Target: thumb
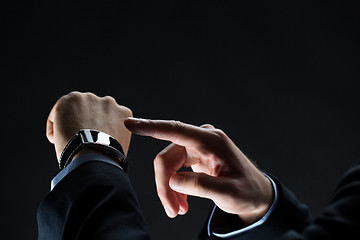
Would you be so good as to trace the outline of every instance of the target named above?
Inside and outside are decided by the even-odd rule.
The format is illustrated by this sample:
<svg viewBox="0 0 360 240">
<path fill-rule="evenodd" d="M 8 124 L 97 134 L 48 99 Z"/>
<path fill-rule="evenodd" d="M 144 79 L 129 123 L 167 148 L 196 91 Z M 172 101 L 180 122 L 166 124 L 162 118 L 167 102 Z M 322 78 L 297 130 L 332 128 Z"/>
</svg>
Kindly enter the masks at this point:
<svg viewBox="0 0 360 240">
<path fill-rule="evenodd" d="M 174 175 L 170 178 L 169 185 L 174 191 L 189 195 L 205 198 L 212 199 L 212 200 L 216 199 L 222 189 L 222 183 L 217 177 L 213 177 L 208 175 L 204 173 L 186 172 L 181 172 Z"/>
</svg>

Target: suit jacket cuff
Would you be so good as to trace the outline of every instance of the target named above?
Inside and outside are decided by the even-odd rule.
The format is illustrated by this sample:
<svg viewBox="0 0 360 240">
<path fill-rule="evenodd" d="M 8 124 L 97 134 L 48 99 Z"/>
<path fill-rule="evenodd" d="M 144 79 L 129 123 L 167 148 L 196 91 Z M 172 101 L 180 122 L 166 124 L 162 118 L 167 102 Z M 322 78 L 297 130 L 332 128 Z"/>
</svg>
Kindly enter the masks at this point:
<svg viewBox="0 0 360 240">
<path fill-rule="evenodd" d="M 267 175 L 266 175 L 272 182 L 274 189 L 275 196 L 273 204 L 265 216 L 257 222 L 249 226 L 245 226 L 237 215 L 225 213 L 215 206 L 207 225 L 207 229 L 208 239 L 216 240 L 217 239 L 235 239 L 239 240 L 262 239 L 275 239 L 290 228 L 299 231 L 301 231 L 312 221 L 308 210 L 306 206 L 298 201 L 295 195 L 285 187 L 276 179 Z"/>
<path fill-rule="evenodd" d="M 92 161 L 99 161 L 114 165 L 115 166 L 121 169 L 122 169 L 120 165 L 117 163 L 111 158 L 106 156 L 106 155 L 98 153 L 86 153 L 80 155 L 72 161 L 52 179 L 51 184 L 51 192 L 55 186 L 64 178 L 71 172 L 81 165 L 87 162 Z"/>
<path fill-rule="evenodd" d="M 248 226 L 244 226 L 244 225 L 237 215 L 229 214 L 224 212 L 216 206 L 214 206 L 207 225 L 208 236 L 213 236 L 217 238 L 224 239 L 231 239 L 235 237 L 240 236 L 260 226 L 267 220 L 274 210 L 277 204 L 278 200 L 278 192 L 277 187 L 275 183 L 269 175 L 263 173 L 271 182 L 274 194 L 274 199 L 272 204 L 266 214 L 261 219 L 254 223 Z M 217 224 L 216 222 L 221 222 L 222 227 Z M 216 226 L 216 228 L 213 227 Z"/>
</svg>

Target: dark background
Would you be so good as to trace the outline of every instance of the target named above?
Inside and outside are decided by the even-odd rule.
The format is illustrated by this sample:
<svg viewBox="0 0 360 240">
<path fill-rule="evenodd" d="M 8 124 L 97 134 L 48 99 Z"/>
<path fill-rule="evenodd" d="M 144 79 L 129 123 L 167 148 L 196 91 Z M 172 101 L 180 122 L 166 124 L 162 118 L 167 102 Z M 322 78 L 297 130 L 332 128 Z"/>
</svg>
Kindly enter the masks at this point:
<svg viewBox="0 0 360 240">
<path fill-rule="evenodd" d="M 314 215 L 319 214 L 326 203 L 337 180 L 346 169 L 359 159 L 359 51 L 359 20 L 357 8 L 348 2 L 287 1 L 282 3 L 271 1 L 95 1 L 11 1 L 1 4 L 1 26 L 2 49 L 1 80 L 2 156 L 0 170 L 1 239 L 37 239 L 36 211 L 39 203 L 49 190 L 51 178 L 57 173 L 57 165 L 53 148 L 45 139 L 45 125 L 48 112 L 59 97 L 73 90 L 90 91 L 102 96 L 113 95 L 118 102 L 131 108 L 137 117 L 179 120 L 197 125 L 210 123 L 224 130 L 249 157 L 257 162 L 261 168 L 273 174 L 294 191 L 310 208 Z M 194 239 L 213 205 L 209 200 L 190 198 L 190 212 L 173 220 L 166 217 L 155 190 L 152 159 L 167 143 L 133 135 L 129 158 L 131 162 L 129 172 L 147 221 L 153 239 Z"/>
</svg>

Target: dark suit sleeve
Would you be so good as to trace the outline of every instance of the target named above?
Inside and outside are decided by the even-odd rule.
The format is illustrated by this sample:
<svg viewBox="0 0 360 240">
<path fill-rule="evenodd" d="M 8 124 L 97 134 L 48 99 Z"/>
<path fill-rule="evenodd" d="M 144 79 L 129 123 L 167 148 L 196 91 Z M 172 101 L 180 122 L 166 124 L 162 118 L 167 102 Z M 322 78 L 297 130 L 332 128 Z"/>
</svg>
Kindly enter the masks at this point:
<svg viewBox="0 0 360 240">
<path fill-rule="evenodd" d="M 275 239 L 280 240 L 305 240 L 336 239 L 358 239 L 360 235 L 359 233 L 360 225 L 360 166 L 358 163 L 346 173 L 337 186 L 329 203 L 324 209 L 323 213 L 312 222 L 309 212 L 306 207 L 297 200 L 296 196 L 292 193 L 278 181 L 274 178 L 279 192 L 279 200 L 274 212 L 262 225 L 239 235 L 228 239 L 245 240 L 255 239 L 260 240 L 262 239 L 267 240 Z M 237 221 L 238 229 L 243 227 L 241 221 L 237 220 L 231 215 L 218 210 L 217 216 L 212 220 L 211 231 L 215 231 L 225 229 L 227 224 L 234 228 L 234 222 Z M 214 236 L 208 237 L 205 228 L 200 235 L 200 240 L 211 239 L 222 239 Z M 228 231 L 234 230 L 228 228 Z"/>
<path fill-rule="evenodd" d="M 359 231 L 360 227 L 360 163 L 358 163 L 347 172 L 340 181 L 333 194 L 328 204 L 320 216 L 315 219 L 313 223 L 307 226 L 302 232 L 290 231 L 281 236 L 278 240 L 293 240 L 297 239 L 301 240 L 336 239 L 360 239 L 360 235 Z"/>
<path fill-rule="evenodd" d="M 246 231 L 240 234 L 235 234 L 229 238 L 218 237 L 213 234 L 209 237 L 204 227 L 199 236 L 199 240 L 216 240 L 225 239 L 248 240 L 268 240 L 275 239 L 288 230 L 293 229 L 297 231 L 302 231 L 311 221 L 311 217 L 307 207 L 298 201 L 295 195 L 285 187 L 276 179 L 272 177 L 277 187 L 278 199 L 277 205 L 276 205 L 274 210 L 267 220 L 261 225 Z M 222 211 L 217 207 L 210 222 L 210 232 L 223 233 L 229 233 L 245 227 L 241 220 L 235 215 L 229 214 Z"/>
<path fill-rule="evenodd" d="M 113 165 L 97 161 L 92 161 L 81 165 L 71 172 L 57 184 L 55 188 L 44 198 L 39 207 L 38 212 L 38 240 L 60 239 L 73 240 L 92 239 L 113 240 L 120 239 L 135 240 L 150 239 L 143 216 L 140 210 L 136 197 L 126 173 Z"/>
</svg>

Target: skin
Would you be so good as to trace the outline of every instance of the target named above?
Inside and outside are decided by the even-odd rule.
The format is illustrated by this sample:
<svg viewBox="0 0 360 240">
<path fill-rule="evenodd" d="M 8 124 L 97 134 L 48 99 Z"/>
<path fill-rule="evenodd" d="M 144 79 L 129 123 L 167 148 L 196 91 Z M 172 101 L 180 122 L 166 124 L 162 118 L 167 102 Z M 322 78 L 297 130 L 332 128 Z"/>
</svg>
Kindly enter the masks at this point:
<svg viewBox="0 0 360 240">
<path fill-rule="evenodd" d="M 58 100 L 52 109 L 47 119 L 46 134 L 49 141 L 54 145 L 58 161 L 64 148 L 70 139 L 81 129 L 95 129 L 107 133 L 119 141 L 122 146 L 125 153 L 125 155 L 128 151 L 131 136 L 131 132 L 125 128 L 124 123 L 125 118 L 132 116 L 132 111 L 128 108 L 117 104 L 114 98 L 109 96 L 99 97 L 92 93 L 71 92 Z M 81 152 L 82 153 L 86 152 L 86 150 Z"/>
<path fill-rule="evenodd" d="M 168 216 L 173 218 L 180 214 L 185 214 L 188 210 L 187 195 L 212 199 L 215 204 L 225 212 L 238 215 L 244 223 L 250 224 L 262 218 L 268 210 L 274 198 L 271 184 L 268 178 L 263 175 L 222 130 L 216 129 L 209 124 L 198 127 L 177 121 L 152 120 L 129 118 L 125 120 L 125 126 L 134 133 L 172 142 L 169 146 L 162 150 L 156 157 L 154 161 L 155 177 L 158 195 Z M 176 172 L 183 166 L 192 168 L 193 172 Z"/>
<path fill-rule="evenodd" d="M 132 113 L 130 109 L 117 104 L 114 98 L 108 96 L 104 97 L 99 97 L 92 93 L 71 92 L 58 100 L 52 109 L 47 120 L 46 135 L 49 141 L 54 144 L 58 161 L 64 148 L 70 139 L 81 129 L 95 129 L 109 134 L 119 141 L 126 155 L 130 144 L 131 132 L 138 134 L 172 142 L 169 146 L 162 150 L 156 157 L 154 161 L 155 177 L 158 195 L 168 216 L 173 218 L 180 214 L 185 214 L 188 210 L 187 195 L 208 198 L 214 201 L 217 206 L 226 212 L 238 215 L 244 223 L 251 224 L 265 215 L 273 200 L 273 193 L 271 183 L 236 146 L 224 132 L 208 124 L 199 127 L 175 121 L 151 120 L 132 118 Z M 176 172 L 183 166 L 192 168 L 193 172 Z M 78 154 L 82 154 L 89 150 L 84 150 Z"/>
</svg>

